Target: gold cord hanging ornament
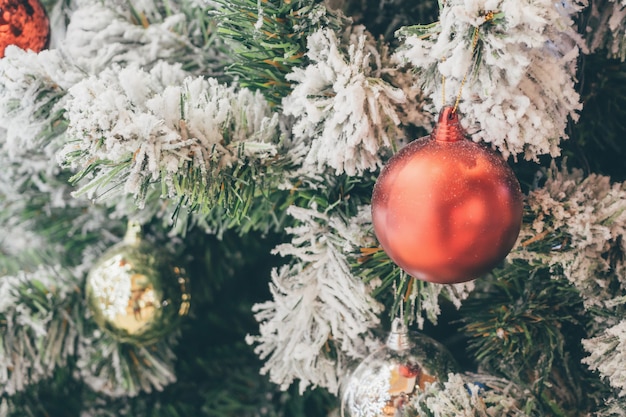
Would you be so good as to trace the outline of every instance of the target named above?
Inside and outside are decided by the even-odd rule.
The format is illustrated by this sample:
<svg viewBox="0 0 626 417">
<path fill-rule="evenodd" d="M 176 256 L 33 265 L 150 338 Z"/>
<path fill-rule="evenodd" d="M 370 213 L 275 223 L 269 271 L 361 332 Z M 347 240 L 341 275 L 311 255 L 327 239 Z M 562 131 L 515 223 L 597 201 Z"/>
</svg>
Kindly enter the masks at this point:
<svg viewBox="0 0 626 417">
<path fill-rule="evenodd" d="M 452 113 L 456 113 L 461 99 L 462 91 L 467 80 L 470 68 L 468 67 L 463 77 L 454 105 L 452 109 Z M 480 26 L 475 26 L 473 34 L 471 48 L 471 56 L 473 57 L 476 51 L 479 39 L 480 30 Z M 489 11 L 485 16 L 485 20 L 482 24 L 492 21 L 496 15 L 493 11 Z M 442 75 L 442 94 L 443 98 L 442 103 L 446 103 L 445 87 L 445 83 L 446 79 L 444 75 Z M 441 59 L 443 63 L 445 61 L 445 57 Z"/>
</svg>

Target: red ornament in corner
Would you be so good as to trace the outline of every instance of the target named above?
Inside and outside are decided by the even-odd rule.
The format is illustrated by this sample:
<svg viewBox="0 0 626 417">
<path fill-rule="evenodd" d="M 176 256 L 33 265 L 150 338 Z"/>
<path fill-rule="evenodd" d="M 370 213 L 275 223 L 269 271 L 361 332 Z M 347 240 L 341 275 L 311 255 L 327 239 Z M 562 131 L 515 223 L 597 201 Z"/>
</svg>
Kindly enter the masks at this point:
<svg viewBox="0 0 626 417">
<path fill-rule="evenodd" d="M 0 58 L 4 57 L 5 48 L 10 45 L 15 45 L 25 50 L 29 49 L 38 52 L 47 47 L 49 40 L 49 34 L 50 30 L 48 17 L 41 3 L 37 0 L 0 0 Z"/>
<path fill-rule="evenodd" d="M 411 142 L 392 157 L 382 171 L 374 187 L 372 199 L 372 214 L 375 233 L 383 249 L 394 262 L 412 276 L 425 281 L 446 284 L 465 282 L 476 278 L 488 272 L 506 257 L 516 242 L 521 226 L 523 207 L 523 198 L 518 180 L 504 159 L 493 151 L 468 139 L 459 122 L 458 113 L 451 107 L 444 107 L 440 113 L 438 122 L 431 135 Z"/>
</svg>

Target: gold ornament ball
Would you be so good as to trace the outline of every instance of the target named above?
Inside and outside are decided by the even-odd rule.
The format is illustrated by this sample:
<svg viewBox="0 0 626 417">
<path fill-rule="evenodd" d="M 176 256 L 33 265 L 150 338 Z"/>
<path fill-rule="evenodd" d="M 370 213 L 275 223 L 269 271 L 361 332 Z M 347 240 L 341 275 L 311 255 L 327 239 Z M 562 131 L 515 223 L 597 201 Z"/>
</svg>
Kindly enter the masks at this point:
<svg viewBox="0 0 626 417">
<path fill-rule="evenodd" d="M 86 283 L 86 297 L 95 322 L 104 330 L 120 342 L 142 345 L 152 344 L 160 340 L 178 326 L 181 317 L 187 314 L 191 299 L 188 289 L 188 281 L 182 268 L 174 266 L 169 256 L 165 253 L 140 237 L 140 225 L 131 224 L 123 241 L 115 245 L 105 252 L 89 272 Z"/>
</svg>

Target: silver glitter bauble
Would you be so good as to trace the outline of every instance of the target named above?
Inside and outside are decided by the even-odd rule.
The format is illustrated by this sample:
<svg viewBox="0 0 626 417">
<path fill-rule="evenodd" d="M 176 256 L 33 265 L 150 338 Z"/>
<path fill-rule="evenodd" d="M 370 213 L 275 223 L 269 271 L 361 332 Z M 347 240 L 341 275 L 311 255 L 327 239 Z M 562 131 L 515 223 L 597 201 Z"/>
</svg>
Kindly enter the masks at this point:
<svg viewBox="0 0 626 417">
<path fill-rule="evenodd" d="M 343 388 L 341 413 L 342 417 L 395 417 L 414 416 L 411 412 L 411 399 L 429 384 L 447 379 L 448 373 L 456 371 L 457 365 L 449 351 L 442 345 L 428 336 L 414 332 L 409 334 L 401 320 L 396 319 L 393 323 L 391 332 L 384 346 L 364 359 L 347 380 Z"/>
</svg>

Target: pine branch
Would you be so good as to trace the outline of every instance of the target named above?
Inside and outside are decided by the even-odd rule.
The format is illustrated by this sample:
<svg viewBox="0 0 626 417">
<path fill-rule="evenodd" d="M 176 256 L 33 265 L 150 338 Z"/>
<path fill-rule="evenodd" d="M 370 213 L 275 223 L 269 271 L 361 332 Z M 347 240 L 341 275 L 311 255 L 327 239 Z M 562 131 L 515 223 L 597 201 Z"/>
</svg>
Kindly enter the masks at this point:
<svg viewBox="0 0 626 417">
<path fill-rule="evenodd" d="M 74 354 L 75 345 L 78 335 L 75 319 L 80 303 L 75 278 L 70 275 L 68 271 L 45 265 L 29 273 L 21 272 L 14 276 L 3 276 L 0 285 L 3 301 L 0 307 L 0 342 L 3 350 L 0 356 L 0 383 L 3 395 L 11 395 L 25 390 L 28 386 L 51 376 L 57 368 L 67 365 L 69 357 Z"/>
<path fill-rule="evenodd" d="M 419 328 L 424 328 L 424 319 L 428 319 L 432 324 L 436 324 L 441 311 L 440 307 L 441 297 L 453 303 L 456 308 L 460 307 L 462 301 L 468 297 L 474 287 L 473 282 L 454 285 L 443 285 L 430 283 L 410 277 L 393 262 L 381 247 L 361 248 L 361 255 L 352 265 L 353 271 L 367 284 L 373 287 L 372 295 L 389 307 L 388 313 L 391 318 L 399 316 L 402 310 L 408 322 L 417 322 Z"/>
<path fill-rule="evenodd" d="M 596 54 L 602 54 L 611 59 L 620 59 L 623 63 L 626 59 L 626 5 L 618 0 L 592 0 L 584 14 L 584 23 L 581 27 L 581 32 L 585 37 L 590 51 Z"/>
<path fill-rule="evenodd" d="M 212 167 L 210 171 L 204 173 L 191 167 L 186 171 L 183 167 L 182 174 L 175 177 L 174 187 L 178 196 L 178 208 L 200 213 L 200 217 L 212 213 L 215 207 L 220 207 L 217 216 L 226 216 L 229 221 L 228 227 L 244 223 L 260 227 L 274 223 L 265 218 L 254 218 L 250 213 L 256 203 L 261 203 L 263 208 L 267 210 L 267 204 L 263 204 L 280 178 L 280 163 L 277 168 L 270 163 L 255 163 L 249 160 L 249 163 L 227 168 Z"/>
<path fill-rule="evenodd" d="M 87 386 L 96 391 L 114 397 L 133 397 L 142 392 L 160 391 L 176 380 L 174 368 L 174 362 L 175 356 L 171 347 L 176 344 L 179 334 L 171 334 L 150 347 L 137 346 L 117 342 L 106 333 L 96 330 L 93 323 L 85 321 L 81 330 L 81 337 L 77 355 L 77 366 L 81 378 Z"/>
<path fill-rule="evenodd" d="M 584 177 L 581 170 L 558 169 L 553 163 L 549 170 L 544 171 L 546 180 L 542 187 L 532 190 L 526 199 L 525 216 L 518 244 L 509 255 L 510 260 L 521 259 L 539 268 L 547 268 L 570 281 L 577 288 L 587 309 L 594 307 L 612 309 L 613 300 L 624 296 L 625 288 L 621 277 L 626 267 L 622 236 L 626 228 L 626 183 L 611 183 L 609 177 L 593 174 Z"/>
<path fill-rule="evenodd" d="M 496 378 L 481 374 L 451 374 L 447 382 L 428 385 L 424 391 L 420 391 L 415 398 L 410 401 L 411 411 L 417 415 L 427 417 L 456 417 L 460 416 L 485 417 L 491 416 L 514 417 L 542 417 L 546 415 L 537 405 L 536 399 L 527 391 L 504 379 Z"/>
<path fill-rule="evenodd" d="M 123 68 L 120 72 L 104 71 L 99 77 L 86 80 L 74 88 L 68 107 L 69 128 L 68 135 L 77 139 L 67 144 L 61 157 L 65 165 L 78 171 L 71 181 L 81 185 L 78 194 L 116 203 L 115 197 L 131 193 L 136 199 L 139 207 L 144 207 L 148 194 L 160 189 L 162 197 L 176 201 L 173 215 L 177 216 L 181 208 L 206 213 L 218 206 L 238 222 L 245 218 L 253 200 L 268 189 L 276 188 L 282 170 L 289 160 L 283 153 L 277 114 L 272 113 L 263 97 L 248 90 L 221 84 L 215 79 L 187 78 L 177 67 L 164 65 L 148 73 L 136 67 Z M 127 78 L 136 79 L 134 84 L 126 82 Z"/>
<path fill-rule="evenodd" d="M 344 252 L 350 253 L 363 244 L 364 238 L 362 226 L 368 222 L 369 214 L 366 207 L 362 207 L 350 223 L 340 215 L 328 210 L 321 210 L 314 204 L 309 208 L 291 206 L 287 213 L 294 218 L 294 226 L 285 230 L 292 236 L 291 242 L 278 245 L 273 252 L 291 258 L 290 264 L 272 270 L 272 281 L 269 289 L 274 300 L 257 304 L 253 308 L 257 321 L 261 323 L 259 336 L 247 336 L 248 343 L 257 345 L 254 352 L 267 361 L 260 372 L 269 374 L 272 381 L 287 389 L 295 379 L 299 380 L 300 393 L 304 393 L 308 385 L 323 387 L 335 395 L 338 391 L 340 379 L 350 358 L 362 356 L 363 345 L 368 343 L 370 328 L 378 322 L 376 315 L 379 306 L 369 295 L 360 280 L 351 274 L 348 260 Z M 349 299 L 344 294 L 353 294 Z"/>
<path fill-rule="evenodd" d="M 397 63 L 389 53 L 389 48 L 384 42 L 378 41 L 361 26 L 352 26 L 339 33 L 327 28 L 321 29 L 309 36 L 307 57 L 310 62 L 303 68 L 296 68 L 286 78 L 295 83 L 292 92 L 283 100 L 284 114 L 294 118 L 292 133 L 296 141 L 305 143 L 308 149 L 303 164 L 305 168 L 314 169 L 333 168 L 337 174 L 360 176 L 369 171 L 377 171 L 382 165 L 382 160 L 392 152 L 404 140 L 408 140 L 408 127 L 422 127 L 430 122 L 430 116 L 424 117 L 421 93 L 413 87 L 414 81 L 410 76 L 397 68 Z"/>
<path fill-rule="evenodd" d="M 242 86 L 261 91 L 269 102 L 279 106 L 281 101 L 291 90 L 291 85 L 285 78 L 292 68 L 302 66 L 305 61 L 306 45 L 306 37 L 321 27 L 330 27 L 336 30 L 344 23 L 343 17 L 334 15 L 315 0 L 266 0 L 262 1 L 252 0 L 214 0 L 218 5 L 216 16 L 218 23 L 218 32 L 231 46 L 237 61 L 227 69 L 239 82 Z"/>
<path fill-rule="evenodd" d="M 86 248 L 105 247 L 113 243 L 112 235 L 124 228 L 124 221 L 109 219 L 110 211 L 105 208 L 90 205 L 83 201 L 76 201 L 71 198 L 66 174 L 61 174 L 51 179 L 40 175 L 37 182 L 29 179 L 19 184 L 13 184 L 16 188 L 11 191 L 11 196 L 0 194 L 0 224 L 7 235 L 0 238 L 0 271 L 5 268 L 7 273 L 15 273 L 22 269 L 31 269 L 37 266 L 52 262 L 68 267 L 80 265 L 83 261 L 82 257 L 76 255 L 83 253 Z M 108 229 L 102 228 L 103 223 L 108 223 Z M 23 240 L 14 238 L 23 235 Z"/>
<path fill-rule="evenodd" d="M 264 234 L 269 232 L 282 233 L 287 225 L 291 224 L 292 220 L 286 213 L 289 206 L 308 207 L 316 205 L 319 209 L 338 214 L 347 218 L 354 216 L 362 205 L 369 203 L 369 194 L 374 181 L 373 176 L 358 178 L 345 175 L 337 176 L 329 172 L 314 177 L 298 176 L 299 171 L 291 171 L 294 167 L 290 164 L 281 167 L 275 172 L 276 166 L 267 166 L 270 181 L 264 182 L 265 174 L 258 174 L 257 178 L 262 183 L 253 185 L 255 192 L 251 195 L 247 205 L 239 204 L 235 210 L 229 210 L 219 205 L 209 206 L 209 210 L 201 211 L 189 215 L 183 215 L 184 206 L 180 204 L 180 209 L 175 218 L 193 224 L 209 225 L 214 234 L 220 236 L 227 230 L 232 229 L 242 236 L 252 232 L 260 232 Z M 294 176 L 292 179 L 284 178 Z M 280 168 L 283 172 L 279 173 Z"/>
<path fill-rule="evenodd" d="M 185 70 L 195 75 L 222 76 L 224 67 L 231 60 L 224 52 L 224 46 L 218 37 L 212 19 L 208 14 L 211 9 L 201 2 L 183 0 L 174 2 L 159 0 L 137 4 L 126 3 L 88 4 L 75 10 L 71 16 L 73 23 L 68 26 L 67 38 L 64 42 L 64 52 L 69 60 L 88 74 L 95 75 L 107 68 L 117 65 L 123 66 L 137 64 L 149 70 L 162 61 L 179 65 Z"/>
<path fill-rule="evenodd" d="M 420 25 L 399 31 L 404 43 L 397 54 L 418 69 L 425 93 L 438 109 L 447 104 L 458 103 L 462 122 L 474 141 L 484 141 L 500 151 L 505 158 L 522 154 L 526 160 L 538 160 L 539 155 L 548 154 L 555 156 L 559 154 L 559 143 L 564 136 L 568 120 L 578 120 L 577 111 L 582 108 L 575 87 L 575 59 L 579 53 L 575 43 L 579 36 L 575 31 L 571 16 L 583 7 L 580 3 L 572 4 L 563 13 L 550 2 L 534 3 L 505 2 L 473 4 L 460 0 L 441 2 L 440 20 L 434 26 Z M 551 120 L 550 124 L 539 124 L 535 121 L 547 117 Z M 539 22 L 534 16 L 542 16 Z M 488 11 L 487 7 L 498 7 Z M 509 119 L 508 114 L 515 115 Z"/>
<path fill-rule="evenodd" d="M 6 136 L 1 146 L 2 152 L 7 154 L 13 162 L 23 162 L 27 166 L 31 165 L 32 154 L 54 153 L 57 145 L 60 137 L 65 131 L 67 123 L 64 119 L 65 111 L 63 107 L 68 85 L 78 77 L 78 70 L 72 65 L 57 51 L 44 51 L 39 54 L 10 47 L 0 64 L 0 122 L 6 131 Z"/>
<path fill-rule="evenodd" d="M 584 328 L 586 321 L 581 299 L 575 288 L 565 280 L 552 275 L 548 269 L 535 267 L 522 262 L 515 262 L 494 272 L 494 280 L 480 280 L 480 288 L 463 305 L 460 312 L 465 316 L 463 330 L 470 338 L 469 349 L 476 359 L 479 369 L 497 375 L 501 375 L 533 391 L 541 401 L 542 407 L 558 415 L 566 415 L 574 409 L 585 409 L 593 399 L 587 395 L 591 378 L 580 364 L 581 351 L 578 343 L 585 333 Z"/>
<path fill-rule="evenodd" d="M 595 416 L 600 417 L 624 417 L 624 410 L 626 410 L 626 397 L 615 397 L 606 401 L 596 412 Z"/>
</svg>

